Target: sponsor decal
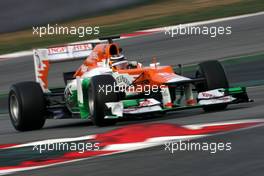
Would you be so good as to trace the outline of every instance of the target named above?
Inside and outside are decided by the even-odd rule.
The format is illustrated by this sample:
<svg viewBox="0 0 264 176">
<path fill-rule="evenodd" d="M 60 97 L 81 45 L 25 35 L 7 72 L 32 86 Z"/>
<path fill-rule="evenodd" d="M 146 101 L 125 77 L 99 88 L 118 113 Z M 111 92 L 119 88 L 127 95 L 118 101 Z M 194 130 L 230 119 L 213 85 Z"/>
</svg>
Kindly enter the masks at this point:
<svg viewBox="0 0 264 176">
<path fill-rule="evenodd" d="M 80 44 L 78 45 L 74 45 L 73 48 L 73 52 L 83 51 L 87 50 L 91 50 L 92 48 L 92 44 Z"/>
<path fill-rule="evenodd" d="M 68 51 L 67 46 L 63 46 L 65 47 L 60 47 L 48 48 L 48 55 L 58 54 L 67 53 Z"/>
<path fill-rule="evenodd" d="M 126 86 L 130 85 L 131 81 L 132 80 L 128 78 L 131 78 L 127 75 L 119 75 L 115 77 L 116 81 L 118 86 Z"/>
<path fill-rule="evenodd" d="M 200 92 L 198 95 L 198 99 L 207 99 L 214 98 L 223 97 L 225 95 L 224 90 L 225 89 L 213 89 L 215 90 L 211 90 L 204 92 Z"/>
</svg>

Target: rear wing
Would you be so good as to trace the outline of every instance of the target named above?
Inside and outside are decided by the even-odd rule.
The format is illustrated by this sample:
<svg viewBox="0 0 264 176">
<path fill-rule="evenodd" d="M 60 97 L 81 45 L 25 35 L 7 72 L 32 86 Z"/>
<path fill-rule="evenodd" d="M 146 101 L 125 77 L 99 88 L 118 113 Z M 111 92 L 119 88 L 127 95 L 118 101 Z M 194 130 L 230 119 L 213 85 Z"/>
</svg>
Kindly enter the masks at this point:
<svg viewBox="0 0 264 176">
<path fill-rule="evenodd" d="M 51 63 L 58 62 L 66 62 L 64 61 L 83 59 L 87 57 L 91 54 L 94 44 L 92 43 L 85 43 L 81 44 L 75 44 L 71 45 L 61 46 L 52 47 L 44 49 L 34 49 L 33 52 L 34 63 L 35 75 L 36 82 L 38 82 L 44 92 L 49 92 L 48 83 L 48 76 L 50 65 Z"/>
</svg>

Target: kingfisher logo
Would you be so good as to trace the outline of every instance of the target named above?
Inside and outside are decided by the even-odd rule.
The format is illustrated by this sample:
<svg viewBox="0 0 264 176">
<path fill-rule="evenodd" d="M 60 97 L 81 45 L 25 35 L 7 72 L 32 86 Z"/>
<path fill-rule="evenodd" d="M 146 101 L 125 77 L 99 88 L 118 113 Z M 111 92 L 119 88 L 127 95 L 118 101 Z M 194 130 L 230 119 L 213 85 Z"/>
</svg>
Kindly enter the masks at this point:
<svg viewBox="0 0 264 176">
<path fill-rule="evenodd" d="M 215 97 L 213 96 L 215 95 L 211 94 L 205 92 L 202 92 L 202 96 L 206 98 L 210 98 Z"/>
</svg>

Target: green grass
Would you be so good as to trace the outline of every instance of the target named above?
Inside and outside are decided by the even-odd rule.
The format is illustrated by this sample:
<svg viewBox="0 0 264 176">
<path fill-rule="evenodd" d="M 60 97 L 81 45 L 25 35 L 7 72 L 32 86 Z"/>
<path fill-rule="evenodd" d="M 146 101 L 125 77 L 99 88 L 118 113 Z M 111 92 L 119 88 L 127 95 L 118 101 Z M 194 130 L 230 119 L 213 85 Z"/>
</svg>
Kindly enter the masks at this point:
<svg viewBox="0 0 264 176">
<path fill-rule="evenodd" d="M 228 5 L 222 5 L 209 8 L 200 9 L 196 11 L 186 12 L 177 13 L 165 16 L 156 17 L 152 19 L 145 19 L 145 18 L 122 22 L 114 25 L 108 25 L 100 27 L 100 35 L 103 36 L 111 35 L 115 34 L 126 33 L 149 28 L 156 27 L 161 27 L 163 26 L 181 24 L 196 21 L 207 20 L 212 19 L 243 14 L 257 12 L 264 10 L 264 0 L 243 0 L 243 1 L 236 3 Z M 51 45 L 72 42 L 90 39 L 100 37 L 98 36 L 92 36 L 85 38 L 79 38 L 78 36 L 72 35 L 47 36 L 42 38 L 29 36 L 30 37 L 21 37 L 12 36 L 12 40 L 8 40 L 4 42 L 1 39 L 1 34 L 0 36 L 0 54 L 29 49 L 41 47 L 45 47 Z M 163 2 L 157 0 L 154 3 Z M 118 13 L 116 10 L 112 13 Z"/>
</svg>

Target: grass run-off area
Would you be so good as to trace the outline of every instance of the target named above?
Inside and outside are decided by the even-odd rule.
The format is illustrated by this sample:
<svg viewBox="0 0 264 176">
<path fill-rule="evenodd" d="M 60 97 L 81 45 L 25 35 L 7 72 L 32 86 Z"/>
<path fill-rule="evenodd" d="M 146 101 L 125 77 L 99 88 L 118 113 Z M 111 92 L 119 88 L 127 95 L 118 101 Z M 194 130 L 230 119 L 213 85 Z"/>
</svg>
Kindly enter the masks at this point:
<svg viewBox="0 0 264 176">
<path fill-rule="evenodd" d="M 101 15 L 90 17 L 84 17 L 71 21 L 60 23 L 55 23 L 61 26 L 76 26 L 74 27 L 83 26 L 100 26 L 100 34 L 95 36 L 94 35 L 90 36 L 80 37 L 77 35 L 46 35 L 42 37 L 32 34 L 34 30 L 30 29 L 10 33 L 0 34 L 0 54 L 8 53 L 16 51 L 24 50 L 52 45 L 85 40 L 115 34 L 126 33 L 149 28 L 180 24 L 189 22 L 205 20 L 243 14 L 264 11 L 264 0 L 154 0 L 147 3 L 143 3 L 142 5 L 129 7 L 125 9 L 120 9 Z"/>
</svg>

